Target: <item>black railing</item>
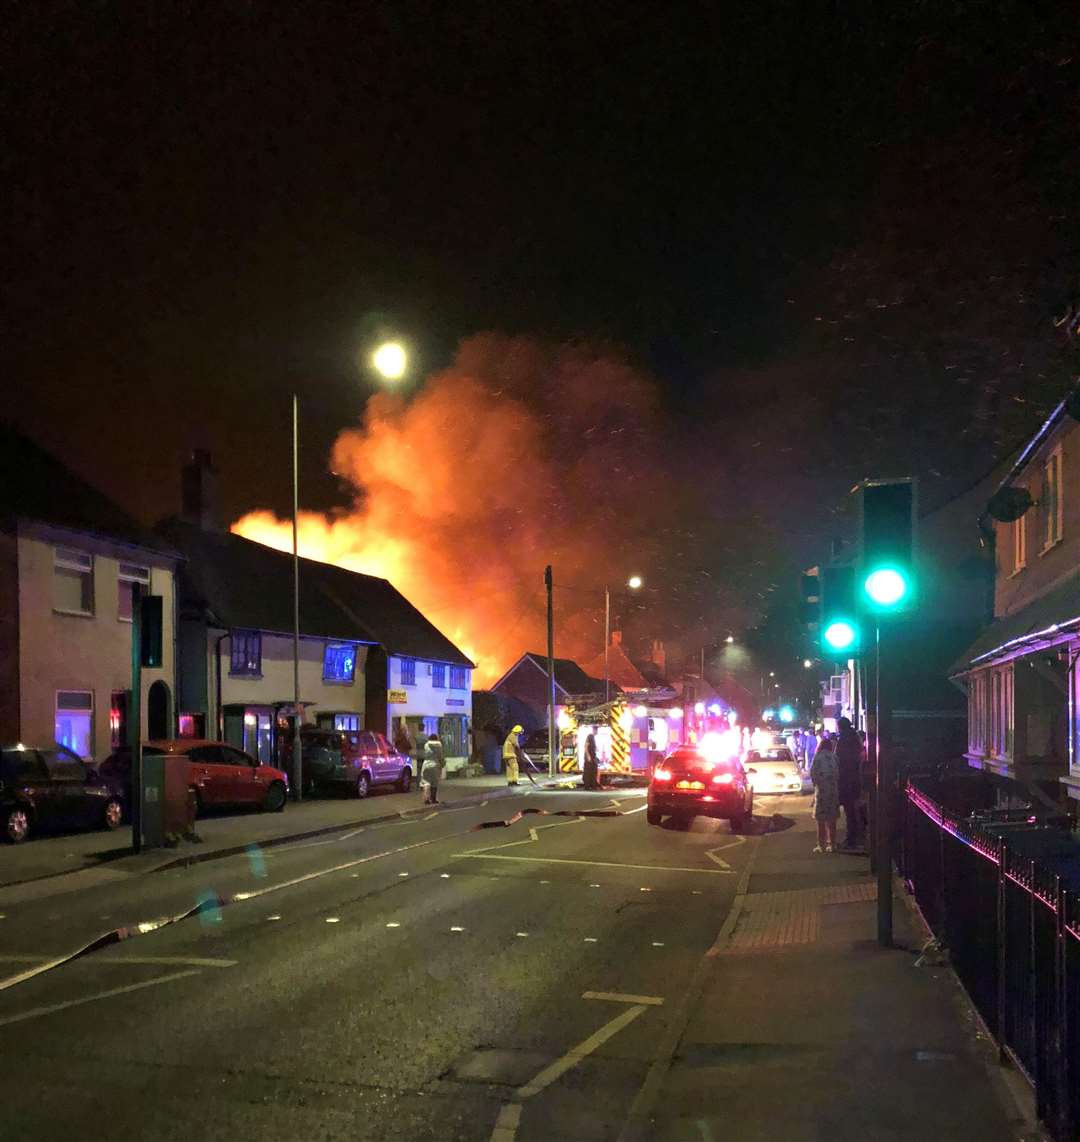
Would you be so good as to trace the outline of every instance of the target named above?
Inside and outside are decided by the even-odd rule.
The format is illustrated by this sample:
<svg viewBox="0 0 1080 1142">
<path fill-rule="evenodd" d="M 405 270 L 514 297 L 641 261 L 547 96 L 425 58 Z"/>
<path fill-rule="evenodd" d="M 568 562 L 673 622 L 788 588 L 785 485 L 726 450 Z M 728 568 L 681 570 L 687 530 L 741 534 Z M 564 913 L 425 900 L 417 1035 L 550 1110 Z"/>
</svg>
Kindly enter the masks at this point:
<svg viewBox="0 0 1080 1142">
<path fill-rule="evenodd" d="M 966 817 L 951 812 L 915 783 L 908 783 L 902 817 L 901 870 L 931 930 L 948 952 L 954 969 L 998 1045 L 1032 1083 L 1040 1119 L 1057 1142 L 1080 1141 L 1080 844 L 1057 824 L 1046 824 L 1027 814 L 986 812 Z"/>
</svg>

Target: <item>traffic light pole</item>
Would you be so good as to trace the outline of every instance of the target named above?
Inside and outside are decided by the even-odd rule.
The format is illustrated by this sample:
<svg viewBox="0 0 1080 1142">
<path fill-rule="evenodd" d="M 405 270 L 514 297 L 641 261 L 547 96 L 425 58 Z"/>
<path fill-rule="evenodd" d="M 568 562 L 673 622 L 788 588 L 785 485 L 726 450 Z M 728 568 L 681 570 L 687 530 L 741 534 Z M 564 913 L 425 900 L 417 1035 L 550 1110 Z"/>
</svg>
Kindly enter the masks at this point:
<svg viewBox="0 0 1080 1142">
<path fill-rule="evenodd" d="M 141 743 L 141 680 L 142 658 L 142 628 L 141 613 L 142 589 L 139 584 L 132 584 L 131 655 L 131 689 L 127 712 L 128 724 L 128 742 L 130 749 L 130 801 L 129 810 L 132 828 L 132 851 L 140 854 L 143 850 L 143 810 L 145 793 Z"/>
<path fill-rule="evenodd" d="M 893 944 L 892 872 L 893 809 L 895 781 L 890 748 L 884 731 L 888 713 L 882 700 L 881 671 L 881 619 L 875 621 L 874 690 L 874 743 L 876 778 L 876 808 L 874 826 L 874 849 L 877 883 L 877 933 L 879 946 L 890 948 Z"/>
</svg>

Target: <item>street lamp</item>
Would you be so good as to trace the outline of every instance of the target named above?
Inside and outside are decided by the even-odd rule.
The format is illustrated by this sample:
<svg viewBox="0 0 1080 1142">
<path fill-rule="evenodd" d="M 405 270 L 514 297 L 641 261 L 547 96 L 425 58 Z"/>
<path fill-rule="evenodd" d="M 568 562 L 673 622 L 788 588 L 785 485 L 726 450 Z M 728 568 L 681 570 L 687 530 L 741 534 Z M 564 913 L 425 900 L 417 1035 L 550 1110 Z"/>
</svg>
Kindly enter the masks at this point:
<svg viewBox="0 0 1080 1142">
<path fill-rule="evenodd" d="M 729 645 L 734 644 L 735 640 L 733 635 L 729 634 L 725 639 L 725 643 Z"/>
<path fill-rule="evenodd" d="M 610 588 L 605 584 L 605 646 L 604 650 L 605 690 L 605 703 L 609 702 L 610 695 L 609 655 L 610 643 Z M 643 587 L 643 579 L 640 575 L 634 574 L 629 577 L 626 582 L 627 588 L 637 591 Z"/>
<path fill-rule="evenodd" d="M 383 379 L 394 381 L 399 380 L 405 375 L 408 364 L 408 355 L 404 346 L 399 341 L 386 341 L 379 345 L 371 355 L 371 364 L 373 368 Z"/>
<path fill-rule="evenodd" d="M 300 729 L 302 716 L 300 699 L 299 648 L 299 614 L 300 602 L 298 536 L 298 394 L 294 391 L 292 395 L 292 544 L 293 566 L 293 680 L 294 684 L 293 735 L 293 752 L 290 776 L 291 792 L 294 799 L 301 800 L 301 752 Z M 399 341 L 385 341 L 376 347 L 370 358 L 373 369 L 384 379 L 390 381 L 402 379 L 408 364 L 408 355 L 404 346 Z"/>
<path fill-rule="evenodd" d="M 805 658 L 803 661 L 803 667 L 806 669 L 811 669 L 813 664 L 811 659 Z"/>
</svg>

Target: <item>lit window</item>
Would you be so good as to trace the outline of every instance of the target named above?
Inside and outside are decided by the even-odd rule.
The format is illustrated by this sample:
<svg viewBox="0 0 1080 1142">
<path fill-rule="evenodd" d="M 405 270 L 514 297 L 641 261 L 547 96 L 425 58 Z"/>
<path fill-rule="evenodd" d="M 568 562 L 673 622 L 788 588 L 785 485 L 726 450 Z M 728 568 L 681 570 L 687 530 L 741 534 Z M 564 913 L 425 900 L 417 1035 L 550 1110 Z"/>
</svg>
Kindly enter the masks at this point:
<svg viewBox="0 0 1080 1142">
<path fill-rule="evenodd" d="M 356 732 L 360 730 L 360 715 L 356 714 L 339 713 L 334 715 L 334 729 L 339 731 Z"/>
<path fill-rule="evenodd" d="M 81 757 L 90 758 L 93 754 L 93 691 L 59 691 L 56 695 L 55 722 L 54 736 L 56 741 Z"/>
<path fill-rule="evenodd" d="M 416 679 L 416 660 L 409 658 L 402 658 L 400 661 L 400 683 L 403 685 L 415 685 Z"/>
<path fill-rule="evenodd" d="M 458 666 L 451 666 L 450 671 L 449 685 L 451 689 L 463 690 L 468 689 L 468 672 L 466 668 Z"/>
<path fill-rule="evenodd" d="M 1013 523 L 1013 565 L 1014 573 L 1022 570 L 1026 565 L 1027 525 L 1027 516 L 1025 513 Z"/>
<path fill-rule="evenodd" d="M 261 676 L 261 632 L 235 631 L 231 635 L 231 654 L 230 673 L 235 676 Z"/>
<path fill-rule="evenodd" d="M 354 681 L 356 657 L 356 648 L 354 644 L 327 643 L 324 654 L 323 679 L 327 681 L 350 683 Z"/>
<path fill-rule="evenodd" d="M 446 664 L 436 663 L 432 665 L 432 687 L 442 689 L 446 687 Z"/>
<path fill-rule="evenodd" d="M 94 608 L 93 556 L 76 550 L 57 547 L 54 553 L 53 605 L 55 610 L 70 613 L 93 615 Z"/>
<path fill-rule="evenodd" d="M 1061 480 L 1062 462 L 1062 453 L 1059 447 L 1047 459 L 1044 465 L 1040 503 L 1040 515 L 1042 527 L 1042 547 L 1044 552 L 1061 540 L 1063 529 L 1063 510 Z"/>
<path fill-rule="evenodd" d="M 118 618 L 122 621 L 131 621 L 133 614 L 133 602 L 136 589 L 140 589 L 143 594 L 148 594 L 150 586 L 150 568 L 120 562 L 118 573 Z"/>
</svg>

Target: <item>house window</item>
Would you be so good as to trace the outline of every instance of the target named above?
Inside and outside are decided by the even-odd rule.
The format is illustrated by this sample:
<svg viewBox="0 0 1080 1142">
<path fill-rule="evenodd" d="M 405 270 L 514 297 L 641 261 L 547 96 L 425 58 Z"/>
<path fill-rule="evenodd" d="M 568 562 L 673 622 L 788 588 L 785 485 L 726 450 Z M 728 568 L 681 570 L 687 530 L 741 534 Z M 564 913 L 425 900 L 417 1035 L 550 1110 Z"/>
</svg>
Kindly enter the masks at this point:
<svg viewBox="0 0 1080 1142">
<path fill-rule="evenodd" d="M 56 695 L 54 739 L 83 758 L 90 758 L 93 753 L 93 691 L 59 691 Z"/>
<path fill-rule="evenodd" d="M 463 690 L 468 689 L 468 672 L 466 668 L 453 665 L 450 669 L 450 680 L 449 684 L 451 689 Z"/>
<path fill-rule="evenodd" d="M 1063 510 L 1061 481 L 1062 465 L 1062 453 L 1059 446 L 1047 459 L 1044 465 L 1040 500 L 1042 531 L 1042 548 L 1044 552 L 1061 540 L 1063 529 Z"/>
<path fill-rule="evenodd" d="M 338 713 L 334 715 L 333 724 L 334 729 L 338 731 L 353 732 L 357 732 L 361 729 L 360 720 L 360 715 L 347 713 Z"/>
<path fill-rule="evenodd" d="M 150 586 L 150 568 L 120 562 L 118 576 L 118 619 L 122 621 L 132 621 L 133 613 L 133 603 L 136 590 L 141 590 L 143 594 L 148 594 Z"/>
<path fill-rule="evenodd" d="M 230 675 L 261 677 L 261 632 L 235 631 L 231 635 L 231 652 Z"/>
<path fill-rule="evenodd" d="M 415 685 L 416 679 L 416 663 L 415 659 L 407 658 L 400 659 L 400 683 L 403 685 Z"/>
<path fill-rule="evenodd" d="M 1013 742 L 1013 673 L 1011 665 L 993 670 L 990 676 L 990 697 L 988 713 L 988 753 L 995 758 L 1010 760 L 1012 756 Z"/>
<path fill-rule="evenodd" d="M 1026 565 L 1027 529 L 1027 514 L 1019 517 L 1013 524 L 1013 573 L 1020 572 Z"/>
<path fill-rule="evenodd" d="M 968 698 L 968 732 L 969 754 L 981 757 L 986 755 L 987 750 L 986 717 L 987 703 L 986 699 L 987 675 L 985 671 L 974 675 L 969 679 Z"/>
<path fill-rule="evenodd" d="M 324 654 L 323 675 L 324 681 L 350 683 L 354 682 L 356 658 L 356 648 L 355 644 L 327 643 Z"/>
<path fill-rule="evenodd" d="M 93 556 L 76 550 L 58 547 L 54 551 L 53 602 L 54 610 L 69 613 L 93 615 L 94 608 Z"/>
<path fill-rule="evenodd" d="M 446 668 L 445 664 L 437 663 L 432 664 L 432 684 L 433 688 L 443 689 L 446 688 Z"/>
</svg>

